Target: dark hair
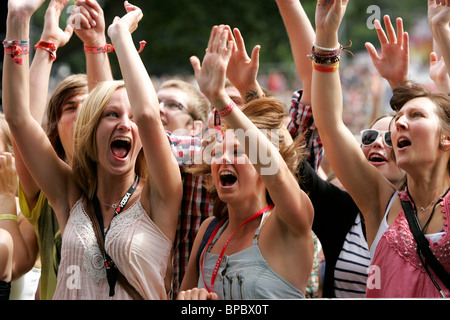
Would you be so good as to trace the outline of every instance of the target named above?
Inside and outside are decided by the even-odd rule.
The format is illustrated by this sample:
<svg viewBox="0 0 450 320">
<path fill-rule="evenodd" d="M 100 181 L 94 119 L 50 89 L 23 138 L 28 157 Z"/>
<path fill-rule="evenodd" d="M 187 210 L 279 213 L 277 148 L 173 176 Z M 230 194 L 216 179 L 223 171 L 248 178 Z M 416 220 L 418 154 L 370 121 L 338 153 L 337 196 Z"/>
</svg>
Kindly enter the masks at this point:
<svg viewBox="0 0 450 320">
<path fill-rule="evenodd" d="M 440 119 L 441 127 L 441 131 L 445 131 L 450 132 L 450 98 L 448 95 L 440 93 L 434 93 L 430 91 L 423 86 L 419 84 L 413 83 L 408 84 L 396 87 L 393 91 L 393 95 L 390 101 L 391 108 L 397 112 L 401 110 L 405 103 L 413 99 L 422 97 L 427 98 L 431 101 L 436 105 L 436 113 Z"/>
<path fill-rule="evenodd" d="M 83 90 L 87 91 L 88 85 L 87 76 L 84 74 L 75 74 L 69 76 L 59 83 L 56 87 L 48 103 L 47 114 L 47 135 L 53 147 L 58 155 L 62 160 L 66 161 L 66 154 L 61 142 L 58 131 L 58 122 L 62 114 L 62 107 L 65 101 L 73 97 L 78 94 Z"/>
</svg>

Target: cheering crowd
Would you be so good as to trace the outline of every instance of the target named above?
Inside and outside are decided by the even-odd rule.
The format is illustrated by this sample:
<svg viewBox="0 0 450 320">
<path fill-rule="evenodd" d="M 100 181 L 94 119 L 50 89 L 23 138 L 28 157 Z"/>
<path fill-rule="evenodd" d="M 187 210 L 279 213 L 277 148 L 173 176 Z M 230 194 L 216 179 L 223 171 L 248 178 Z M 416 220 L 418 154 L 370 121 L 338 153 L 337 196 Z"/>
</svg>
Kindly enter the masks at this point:
<svg viewBox="0 0 450 320">
<path fill-rule="evenodd" d="M 84 300 L 243 299 L 359 298 L 429 298 L 450 297 L 450 193 L 450 77 L 450 0 L 427 0 L 428 20 L 435 46 L 430 56 L 430 77 L 436 87 L 432 90 L 409 79 L 410 54 L 408 33 L 404 31 L 402 18 L 397 18 L 394 27 L 389 16 L 373 23 L 381 46 L 380 53 L 371 42 L 365 45 L 376 71 L 391 86 L 390 113 L 373 115 L 372 123 L 357 138 L 343 121 L 344 100 L 340 74 L 341 55 L 351 55 L 351 44 L 340 44 L 338 31 L 350 0 L 317 0 L 313 27 L 299 0 L 276 0 L 289 40 L 301 88 L 293 93 L 287 114 L 283 102 L 258 83 L 260 45 L 255 46 L 248 56 L 241 30 L 225 25 L 212 26 L 204 57 L 190 57 L 196 84 L 173 78 L 155 87 L 139 54 L 145 48 L 144 40 L 136 50 L 132 36 L 145 12 L 125 0 L 124 15 L 106 26 L 102 8 L 96 0 L 77 0 L 67 27 L 59 28 L 59 17 L 69 0 L 48 0 L 43 30 L 37 44 L 30 44 L 30 18 L 45 0 L 8 0 L 7 30 L 4 45 L 2 104 L 4 113 L 0 121 L 0 299 Z M 48 98 L 50 75 L 58 50 L 75 35 L 81 39 L 86 60 L 86 74 L 72 74 L 59 83 Z M 123 79 L 113 79 L 108 54 L 116 54 Z M 32 61 L 29 57 L 31 46 L 35 49 Z"/>
</svg>

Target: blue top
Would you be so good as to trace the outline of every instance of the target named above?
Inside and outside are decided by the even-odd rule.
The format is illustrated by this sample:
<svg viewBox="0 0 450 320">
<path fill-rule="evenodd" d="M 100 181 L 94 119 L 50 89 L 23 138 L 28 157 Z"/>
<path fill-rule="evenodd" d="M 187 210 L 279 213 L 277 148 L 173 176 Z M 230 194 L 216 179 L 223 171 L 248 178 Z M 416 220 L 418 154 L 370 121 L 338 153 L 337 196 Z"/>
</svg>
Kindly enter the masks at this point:
<svg viewBox="0 0 450 320">
<path fill-rule="evenodd" d="M 304 298 L 304 294 L 297 288 L 271 269 L 259 250 L 258 241 L 260 231 L 262 223 L 267 214 L 265 213 L 258 228 L 255 233 L 252 246 L 229 256 L 225 255 L 221 263 L 214 285 L 214 290 L 220 300 L 257 299 L 299 299 Z M 219 255 L 208 253 L 211 246 L 206 249 L 203 261 L 203 269 L 207 285 L 211 284 L 211 276 Z M 228 224 L 228 219 L 217 233 L 211 243 L 214 244 Z M 200 271 L 199 275 L 198 288 L 205 288 L 202 274 Z"/>
</svg>

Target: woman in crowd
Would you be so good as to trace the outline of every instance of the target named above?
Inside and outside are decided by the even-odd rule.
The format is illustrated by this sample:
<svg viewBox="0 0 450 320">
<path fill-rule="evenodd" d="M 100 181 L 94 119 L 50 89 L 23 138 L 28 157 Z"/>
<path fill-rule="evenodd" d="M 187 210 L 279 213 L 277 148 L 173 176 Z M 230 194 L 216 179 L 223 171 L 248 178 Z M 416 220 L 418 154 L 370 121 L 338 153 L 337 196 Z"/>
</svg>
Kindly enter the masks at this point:
<svg viewBox="0 0 450 320">
<path fill-rule="evenodd" d="M 181 180 L 177 164 L 173 157 L 159 117 L 159 104 L 149 76 L 133 44 L 131 34 L 142 17 L 141 10 L 125 1 L 126 15 L 122 18 L 116 17 L 108 32 L 116 51 L 125 82 L 104 82 L 93 90 L 78 117 L 74 135 L 74 156 L 72 168 L 58 157 L 40 126 L 30 115 L 29 107 L 28 56 L 23 54 L 18 57 L 25 63 L 21 64 L 5 54 L 4 73 L 14 75 L 17 80 L 13 85 L 4 84 L 4 110 L 11 130 L 25 163 L 38 184 L 46 195 L 56 213 L 63 237 L 63 243 L 55 299 L 128 299 L 132 298 L 165 299 L 164 277 L 176 228 L 177 215 L 181 197 Z M 12 1 L 8 2 L 7 42 L 16 39 L 29 39 L 29 18 L 43 1 Z M 143 158 L 143 152 L 153 157 Z"/>
<path fill-rule="evenodd" d="M 311 273 L 313 250 L 311 227 L 313 212 L 312 206 L 306 194 L 301 191 L 287 163 L 294 164 L 283 160 L 282 154 L 295 162 L 299 157 L 293 146 L 287 147 L 281 138 L 280 153 L 259 129 L 281 129 L 284 113 L 279 101 L 272 99 L 257 99 L 241 110 L 235 106 L 225 91 L 225 73 L 233 48 L 234 42 L 230 41 L 231 31 L 228 26 L 215 26 L 212 30 L 206 54 L 202 63 L 195 57 L 191 58 L 197 80 L 202 91 L 216 108 L 229 129 L 243 129 L 251 142 L 246 144 L 242 135 L 232 133 L 228 130 L 218 136 L 218 140 L 213 148 L 211 165 L 204 166 L 214 182 L 213 192 L 215 217 L 207 219 L 202 225 L 195 241 L 188 267 L 178 298 L 183 299 L 207 298 L 212 299 L 299 298 L 303 297 L 307 281 Z M 200 253 L 200 272 L 196 265 L 196 257 L 207 227 L 212 223 L 213 219 L 220 220 L 204 249 Z M 257 146 L 266 152 L 271 162 L 263 164 L 261 157 L 250 163 L 251 154 Z"/>
<path fill-rule="evenodd" d="M 342 92 L 338 70 L 339 64 L 339 54 L 342 48 L 339 43 L 337 30 L 344 15 L 348 1 L 343 0 L 327 1 L 319 0 L 316 9 L 316 38 L 313 50 L 314 65 L 313 69 L 312 99 L 316 124 L 318 128 L 330 162 L 337 176 L 356 203 L 364 216 L 369 246 L 375 252 L 367 288 L 367 297 L 438 297 L 442 295 L 427 274 L 417 252 L 417 245 L 408 226 L 400 199 L 413 203 L 420 224 L 433 249 L 444 250 L 449 237 L 448 226 L 445 222 L 449 213 L 448 192 L 450 181 L 448 164 L 450 155 L 449 98 L 444 95 L 430 93 L 419 86 L 400 86 L 395 89 L 391 104 L 396 113 L 390 125 L 392 148 L 398 166 L 406 172 L 406 186 L 397 198 L 396 186 L 390 183 L 383 174 L 368 163 L 358 144 L 342 121 Z M 449 297 L 450 291 L 442 282 L 434 277 L 444 295 Z M 450 270 L 450 257 L 439 257 L 446 270 Z"/>
</svg>

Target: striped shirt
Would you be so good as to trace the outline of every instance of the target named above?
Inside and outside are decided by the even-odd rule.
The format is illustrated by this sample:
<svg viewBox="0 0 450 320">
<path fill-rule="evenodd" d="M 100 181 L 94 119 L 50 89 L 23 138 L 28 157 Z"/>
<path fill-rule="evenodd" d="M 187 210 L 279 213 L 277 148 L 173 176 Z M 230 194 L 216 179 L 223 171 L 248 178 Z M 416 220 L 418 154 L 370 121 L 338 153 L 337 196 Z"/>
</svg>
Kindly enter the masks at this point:
<svg viewBox="0 0 450 320">
<path fill-rule="evenodd" d="M 362 228 L 362 223 L 360 214 L 358 214 L 352 227 L 346 236 L 344 243 L 335 267 L 335 280 L 334 284 L 335 294 L 337 298 L 365 298 L 366 292 L 366 283 L 368 275 L 368 269 L 370 265 L 370 254 L 367 242 L 365 239 Z"/>
</svg>

